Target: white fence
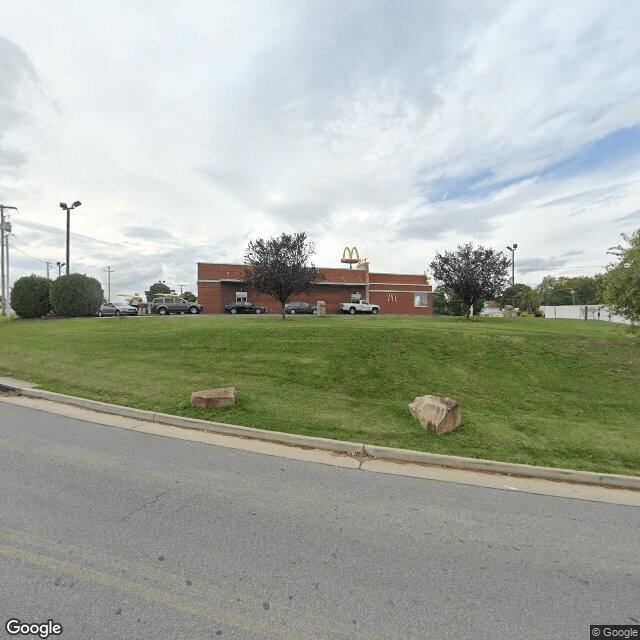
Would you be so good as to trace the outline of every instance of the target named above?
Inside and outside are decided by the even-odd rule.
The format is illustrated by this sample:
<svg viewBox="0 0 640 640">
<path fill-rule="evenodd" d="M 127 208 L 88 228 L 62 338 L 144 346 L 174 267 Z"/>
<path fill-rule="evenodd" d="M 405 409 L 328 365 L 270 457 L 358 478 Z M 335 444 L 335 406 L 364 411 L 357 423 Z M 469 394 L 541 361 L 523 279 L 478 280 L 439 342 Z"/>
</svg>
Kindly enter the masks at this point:
<svg viewBox="0 0 640 640">
<path fill-rule="evenodd" d="M 573 319 L 597 320 L 616 323 L 630 324 L 630 320 L 622 316 L 612 314 L 602 305 L 564 305 L 560 306 L 540 306 L 543 311 L 546 318 Z"/>
</svg>

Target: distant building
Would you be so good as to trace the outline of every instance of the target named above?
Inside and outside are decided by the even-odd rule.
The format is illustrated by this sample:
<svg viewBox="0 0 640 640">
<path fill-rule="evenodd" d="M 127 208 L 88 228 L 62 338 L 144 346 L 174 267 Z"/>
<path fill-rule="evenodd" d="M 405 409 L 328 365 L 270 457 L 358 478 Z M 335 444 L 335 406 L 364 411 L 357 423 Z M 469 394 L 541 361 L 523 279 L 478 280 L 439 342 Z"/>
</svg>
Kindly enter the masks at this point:
<svg viewBox="0 0 640 640">
<path fill-rule="evenodd" d="M 354 295 L 380 306 L 383 314 L 432 315 L 432 288 L 426 275 L 387 274 L 370 272 L 366 269 L 320 268 L 321 272 L 326 275 L 326 280 L 314 286 L 311 295 L 296 295 L 293 299 L 315 303 L 320 300 L 325 301 L 327 313 L 338 313 L 338 304 L 350 301 Z M 268 312 L 276 313 L 282 311 L 275 300 L 268 296 L 258 295 L 250 289 L 244 289 L 243 278 L 244 265 L 202 263 L 198 263 L 198 301 L 203 305 L 205 313 L 222 313 L 226 304 L 233 302 L 238 291 L 247 291 L 249 300 L 266 308 Z"/>
</svg>

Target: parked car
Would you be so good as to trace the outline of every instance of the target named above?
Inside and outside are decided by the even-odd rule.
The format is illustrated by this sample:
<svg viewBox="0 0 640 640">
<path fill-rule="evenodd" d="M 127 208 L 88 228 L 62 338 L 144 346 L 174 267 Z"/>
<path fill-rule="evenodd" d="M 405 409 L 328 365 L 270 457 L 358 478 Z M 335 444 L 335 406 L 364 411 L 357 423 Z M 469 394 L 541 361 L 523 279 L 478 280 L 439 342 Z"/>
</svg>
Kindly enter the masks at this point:
<svg viewBox="0 0 640 640">
<path fill-rule="evenodd" d="M 109 316 L 115 316 L 138 315 L 138 308 L 123 302 L 117 302 L 113 303 L 109 302 L 105 302 L 100 307 L 97 313 L 98 317 Z"/>
<path fill-rule="evenodd" d="M 292 315 L 297 314 L 310 314 L 317 315 L 317 306 L 303 301 L 296 301 L 285 304 L 285 312 Z"/>
<path fill-rule="evenodd" d="M 224 309 L 226 312 L 234 315 L 240 313 L 246 313 L 263 314 L 267 311 L 265 308 L 257 305 L 248 301 L 244 300 L 245 301 L 237 301 L 227 304 Z"/>
<path fill-rule="evenodd" d="M 154 298 L 151 304 L 151 313 L 156 313 L 160 315 L 165 315 L 173 313 L 184 313 L 197 314 L 203 312 L 203 306 L 196 302 L 190 302 L 181 298 L 171 297 L 165 298 Z"/>
</svg>

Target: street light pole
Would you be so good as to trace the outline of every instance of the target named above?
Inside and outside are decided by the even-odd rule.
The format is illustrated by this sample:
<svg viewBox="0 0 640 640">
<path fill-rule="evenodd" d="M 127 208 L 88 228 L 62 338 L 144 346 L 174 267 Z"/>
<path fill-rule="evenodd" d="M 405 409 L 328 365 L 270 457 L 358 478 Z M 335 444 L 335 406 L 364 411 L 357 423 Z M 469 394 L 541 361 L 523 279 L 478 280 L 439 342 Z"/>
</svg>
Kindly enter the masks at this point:
<svg viewBox="0 0 640 640">
<path fill-rule="evenodd" d="M 60 207 L 64 210 L 66 210 L 67 219 L 66 222 L 66 274 L 69 275 L 70 261 L 70 211 L 75 208 L 81 205 L 81 201 L 76 201 L 70 206 L 63 202 L 60 203 Z"/>
<path fill-rule="evenodd" d="M 514 255 L 515 251 L 517 248 L 517 243 L 513 243 L 513 246 L 507 246 L 506 248 L 511 251 L 512 255 L 511 261 L 512 267 L 512 288 L 515 284 L 515 266 Z"/>
</svg>

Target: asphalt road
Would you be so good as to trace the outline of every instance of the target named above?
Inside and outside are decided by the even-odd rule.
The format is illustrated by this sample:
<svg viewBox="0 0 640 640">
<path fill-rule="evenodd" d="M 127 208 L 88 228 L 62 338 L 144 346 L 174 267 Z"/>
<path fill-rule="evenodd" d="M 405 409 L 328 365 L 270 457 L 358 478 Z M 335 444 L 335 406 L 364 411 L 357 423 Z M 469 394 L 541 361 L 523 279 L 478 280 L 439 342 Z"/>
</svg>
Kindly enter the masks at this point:
<svg viewBox="0 0 640 640">
<path fill-rule="evenodd" d="M 394 639 L 411 638 L 589 638 L 589 624 L 640 624 L 640 508 L 373 473 L 285 459 L 99 425 L 0 402 L 0 591 L 2 631 L 10 618 L 34 624 L 52 620 L 64 628 L 61 638 L 103 639 L 304 638 Z"/>
</svg>

